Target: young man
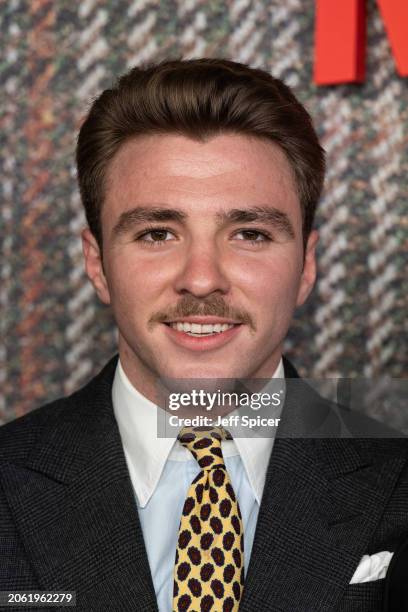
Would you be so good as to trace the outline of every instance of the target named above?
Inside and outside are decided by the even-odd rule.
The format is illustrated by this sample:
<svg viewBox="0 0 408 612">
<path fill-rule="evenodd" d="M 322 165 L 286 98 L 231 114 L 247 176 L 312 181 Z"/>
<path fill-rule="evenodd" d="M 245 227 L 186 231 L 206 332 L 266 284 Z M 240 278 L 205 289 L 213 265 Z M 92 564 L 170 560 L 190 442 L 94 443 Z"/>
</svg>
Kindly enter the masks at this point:
<svg viewBox="0 0 408 612">
<path fill-rule="evenodd" d="M 330 610 L 382 610 L 385 568 L 400 539 L 408 534 L 407 446 L 404 440 L 357 439 L 340 439 L 340 420 L 333 407 L 304 386 L 302 394 L 287 394 L 281 417 L 290 428 L 296 420 L 297 440 L 282 436 L 227 439 L 223 429 L 198 439 L 158 437 L 156 422 L 156 389 L 160 379 L 265 379 L 297 377 L 295 369 L 282 356 L 282 346 L 296 307 L 304 303 L 313 287 L 316 275 L 315 251 L 318 235 L 312 224 L 324 177 L 324 156 L 308 114 L 285 85 L 265 72 L 225 60 L 169 61 L 146 69 L 134 68 L 95 101 L 79 133 L 77 156 L 79 185 L 89 227 L 82 234 L 86 271 L 101 302 L 111 305 L 119 332 L 119 352 L 98 375 L 74 395 L 55 401 L 2 428 L 0 432 L 0 590 L 75 590 L 78 610 L 278 610 L 282 612 Z M 382 574 L 362 576 L 362 556 L 380 554 Z"/>
</svg>

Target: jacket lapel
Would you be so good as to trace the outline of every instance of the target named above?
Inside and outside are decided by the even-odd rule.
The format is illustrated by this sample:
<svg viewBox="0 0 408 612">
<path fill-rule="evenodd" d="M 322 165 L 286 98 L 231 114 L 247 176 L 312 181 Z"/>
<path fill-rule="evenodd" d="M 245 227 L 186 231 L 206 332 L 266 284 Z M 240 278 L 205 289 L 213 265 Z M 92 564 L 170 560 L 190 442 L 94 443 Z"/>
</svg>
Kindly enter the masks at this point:
<svg viewBox="0 0 408 612">
<path fill-rule="evenodd" d="M 1 480 L 26 551 L 30 558 L 41 588 L 47 590 L 72 590 L 82 594 L 76 599 L 79 610 L 129 610 L 157 611 L 157 605 L 137 509 L 111 401 L 111 390 L 117 359 L 115 355 L 100 374 L 81 390 L 68 398 L 58 401 L 51 406 L 26 465 L 7 465 L 2 472 Z"/>
<path fill-rule="evenodd" d="M 360 439 L 345 439 L 340 437 L 341 425 L 339 417 L 328 402 L 324 401 L 299 380 L 293 387 L 289 384 L 279 435 L 275 441 L 269 465 L 240 611 L 271 610 L 282 612 L 314 612 L 336 609 L 361 558 L 367 551 L 369 543 L 406 460 L 406 440 Z M 305 405 L 311 410 L 305 413 Z"/>
</svg>

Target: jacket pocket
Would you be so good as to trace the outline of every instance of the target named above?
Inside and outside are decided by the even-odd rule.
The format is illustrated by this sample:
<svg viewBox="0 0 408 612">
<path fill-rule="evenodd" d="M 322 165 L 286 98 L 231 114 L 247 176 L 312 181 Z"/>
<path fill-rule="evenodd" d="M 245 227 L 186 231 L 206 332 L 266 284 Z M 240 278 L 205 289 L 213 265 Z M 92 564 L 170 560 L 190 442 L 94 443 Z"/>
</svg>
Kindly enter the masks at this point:
<svg viewBox="0 0 408 612">
<path fill-rule="evenodd" d="M 382 612 L 383 606 L 383 600 L 385 579 L 380 579 L 378 580 L 355 584 L 348 585 L 346 589 L 345 594 L 336 612 Z"/>
</svg>

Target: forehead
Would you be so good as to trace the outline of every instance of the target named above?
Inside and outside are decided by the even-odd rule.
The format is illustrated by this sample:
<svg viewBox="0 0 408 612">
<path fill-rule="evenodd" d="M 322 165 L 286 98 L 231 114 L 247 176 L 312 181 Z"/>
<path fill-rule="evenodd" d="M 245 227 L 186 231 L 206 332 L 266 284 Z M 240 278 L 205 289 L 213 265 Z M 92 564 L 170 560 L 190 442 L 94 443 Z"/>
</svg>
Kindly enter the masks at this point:
<svg viewBox="0 0 408 612">
<path fill-rule="evenodd" d="M 111 226 L 121 213 L 138 205 L 183 208 L 190 217 L 209 217 L 221 209 L 271 205 L 287 213 L 295 225 L 301 222 L 301 212 L 293 172 L 284 152 L 274 143 L 240 134 L 223 134 L 212 137 L 205 142 L 199 142 L 184 136 L 167 134 L 138 137 L 124 143 L 109 165 L 106 176 L 105 200 L 102 213 L 103 223 Z"/>
</svg>

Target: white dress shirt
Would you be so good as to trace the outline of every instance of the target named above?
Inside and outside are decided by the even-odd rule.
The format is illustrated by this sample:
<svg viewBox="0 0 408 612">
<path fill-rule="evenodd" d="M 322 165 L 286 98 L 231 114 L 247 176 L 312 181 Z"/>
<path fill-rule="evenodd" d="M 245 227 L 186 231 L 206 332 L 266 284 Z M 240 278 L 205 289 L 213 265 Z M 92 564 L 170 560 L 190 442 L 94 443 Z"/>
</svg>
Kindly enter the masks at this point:
<svg viewBox="0 0 408 612">
<path fill-rule="evenodd" d="M 201 469 L 191 454 L 176 438 L 159 438 L 157 434 L 157 406 L 140 393 L 130 382 L 119 359 L 115 373 L 112 391 L 113 406 L 134 491 L 153 582 L 160 612 L 172 612 L 173 574 L 180 519 L 184 502 L 191 482 Z M 247 571 L 266 474 L 274 438 L 246 437 L 237 437 L 232 440 L 222 440 L 222 450 L 228 472 L 241 510 L 244 528 L 244 564 Z M 272 378 L 284 378 L 283 364 L 281 360 Z"/>
</svg>

